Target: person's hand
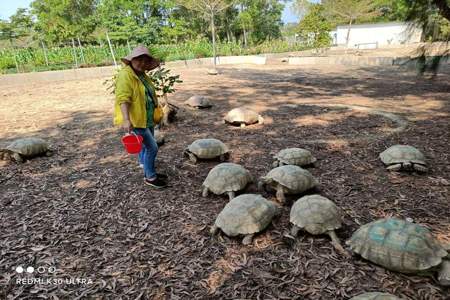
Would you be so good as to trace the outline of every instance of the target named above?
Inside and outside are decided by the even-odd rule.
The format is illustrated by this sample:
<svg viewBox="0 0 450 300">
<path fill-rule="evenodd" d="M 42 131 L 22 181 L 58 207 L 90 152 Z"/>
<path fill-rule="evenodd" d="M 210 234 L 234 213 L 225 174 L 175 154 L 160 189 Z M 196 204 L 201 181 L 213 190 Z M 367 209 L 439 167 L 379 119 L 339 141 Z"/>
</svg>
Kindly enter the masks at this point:
<svg viewBox="0 0 450 300">
<path fill-rule="evenodd" d="M 123 126 L 122 124 L 124 130 L 129 133 L 131 133 L 133 129 L 133 127 L 130 120 L 124 120 L 123 122 Z"/>
</svg>

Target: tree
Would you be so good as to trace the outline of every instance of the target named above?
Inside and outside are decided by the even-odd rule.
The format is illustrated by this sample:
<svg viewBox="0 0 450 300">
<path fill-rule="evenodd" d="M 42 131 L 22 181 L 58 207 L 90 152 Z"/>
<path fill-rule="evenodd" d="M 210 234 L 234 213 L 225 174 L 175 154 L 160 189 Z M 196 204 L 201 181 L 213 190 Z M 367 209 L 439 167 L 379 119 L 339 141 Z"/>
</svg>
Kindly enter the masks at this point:
<svg viewBox="0 0 450 300">
<path fill-rule="evenodd" d="M 347 33 L 346 42 L 347 47 L 348 47 L 351 28 L 352 24 L 356 21 L 363 21 L 378 16 L 380 12 L 375 1 L 371 0 L 324 0 L 323 3 L 325 12 L 329 17 L 336 18 L 348 24 L 348 29 Z"/>
<path fill-rule="evenodd" d="M 221 12 L 233 4 L 233 1 L 229 2 L 225 0 L 178 0 L 178 4 L 188 9 L 196 11 L 209 18 L 210 22 L 213 47 L 213 54 L 214 68 L 216 68 L 216 39 L 215 20 L 216 16 Z"/>
<path fill-rule="evenodd" d="M 35 29 L 50 42 L 57 43 L 66 42 L 68 39 L 79 36 L 87 36 L 93 32 L 96 26 L 96 21 L 94 15 L 97 0 L 34 0 L 31 4 L 32 12 L 36 17 Z"/>
<path fill-rule="evenodd" d="M 308 13 L 303 17 L 298 26 L 298 32 L 302 40 L 306 41 L 309 46 L 316 48 L 322 47 L 329 46 L 331 41 L 330 32 L 332 29 L 332 25 L 327 19 L 324 14 L 324 9 L 323 5 L 319 4 L 312 4 L 308 9 Z"/>
<path fill-rule="evenodd" d="M 111 40 L 115 41 L 122 44 L 126 44 L 128 39 L 137 43 L 152 44 L 160 41 L 161 39 L 163 25 L 166 25 L 168 17 L 168 11 L 172 3 L 171 1 L 155 0 L 150 1 L 142 0 L 102 0 L 98 6 L 96 13 L 97 18 L 99 22 L 99 27 L 103 28 L 103 31 L 108 31 Z"/>
<path fill-rule="evenodd" d="M 252 22 L 251 26 L 252 28 L 251 35 L 252 41 L 259 43 L 265 40 L 279 38 L 281 35 L 281 28 L 282 24 L 281 17 L 284 6 L 280 1 L 276 0 L 245 0 L 244 3 L 245 11 L 249 14 L 249 18 Z"/>
</svg>

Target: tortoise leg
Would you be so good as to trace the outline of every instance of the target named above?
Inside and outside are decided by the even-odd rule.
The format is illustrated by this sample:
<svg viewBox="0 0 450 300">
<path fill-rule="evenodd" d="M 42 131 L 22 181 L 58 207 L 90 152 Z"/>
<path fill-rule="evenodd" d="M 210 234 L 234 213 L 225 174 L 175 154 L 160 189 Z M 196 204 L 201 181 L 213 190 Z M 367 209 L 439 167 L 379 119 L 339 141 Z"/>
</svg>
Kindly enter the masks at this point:
<svg viewBox="0 0 450 300">
<path fill-rule="evenodd" d="M 263 180 L 259 180 L 257 183 L 257 187 L 258 191 L 263 191 L 264 186 L 264 182 Z"/>
<path fill-rule="evenodd" d="M 21 163 L 25 160 L 23 158 L 20 154 L 16 153 L 13 153 L 11 156 L 13 160 L 17 162 L 17 163 Z"/>
<path fill-rule="evenodd" d="M 240 126 L 241 128 L 245 128 L 246 126 L 246 124 L 245 123 L 241 123 Z"/>
<path fill-rule="evenodd" d="M 328 231 L 328 235 L 329 235 L 332 241 L 332 243 L 335 249 L 342 254 L 347 257 L 351 257 L 351 255 L 345 250 L 341 244 L 339 239 L 336 234 L 334 230 L 330 230 L 332 231 Z"/>
<path fill-rule="evenodd" d="M 225 154 L 221 154 L 219 157 L 219 160 L 222 162 L 226 161 L 227 159 Z"/>
<path fill-rule="evenodd" d="M 189 158 L 190 161 L 195 164 L 197 163 L 197 157 L 192 153 L 188 152 L 187 154 Z"/>
<path fill-rule="evenodd" d="M 207 187 L 203 187 L 202 194 L 203 197 L 207 197 L 209 193 L 209 189 Z"/>
<path fill-rule="evenodd" d="M 276 197 L 278 201 L 280 201 L 281 204 L 285 204 L 286 200 L 285 196 L 284 189 L 280 184 L 278 184 L 276 190 Z"/>
<path fill-rule="evenodd" d="M 255 234 L 250 234 L 246 235 L 243 239 L 242 242 L 244 245 L 248 245 L 252 244 L 253 239 L 254 235 Z"/>
<path fill-rule="evenodd" d="M 298 225 L 293 225 L 290 232 L 291 236 L 293 236 L 295 238 L 298 234 L 300 230 L 300 227 L 296 226 Z"/>
<path fill-rule="evenodd" d="M 438 279 L 439 283 L 443 286 L 450 286 L 450 260 L 444 259 L 441 264 L 440 268 L 438 272 Z"/>
<path fill-rule="evenodd" d="M 54 151 L 49 150 L 45 152 L 45 156 L 49 157 L 52 156 L 53 152 Z"/>
<path fill-rule="evenodd" d="M 210 234 L 214 236 L 215 235 L 218 233 L 219 229 L 219 227 L 214 224 L 210 229 Z"/>
<path fill-rule="evenodd" d="M 414 171 L 415 170 L 419 172 L 424 172 L 424 173 L 428 171 L 428 168 L 423 165 L 419 164 L 413 164 Z"/>
<path fill-rule="evenodd" d="M 230 202 L 234 197 L 235 199 L 235 192 L 234 191 L 231 191 L 227 192 Z"/>
<path fill-rule="evenodd" d="M 392 171 L 400 171 L 402 167 L 402 164 L 394 164 L 389 166 L 388 165 L 387 170 Z"/>
</svg>

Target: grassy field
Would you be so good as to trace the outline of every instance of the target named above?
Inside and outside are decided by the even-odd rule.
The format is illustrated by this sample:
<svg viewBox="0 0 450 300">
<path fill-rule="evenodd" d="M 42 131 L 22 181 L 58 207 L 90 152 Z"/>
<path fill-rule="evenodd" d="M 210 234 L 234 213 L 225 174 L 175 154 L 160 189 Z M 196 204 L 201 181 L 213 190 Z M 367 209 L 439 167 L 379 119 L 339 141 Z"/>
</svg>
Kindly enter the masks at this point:
<svg viewBox="0 0 450 300">
<path fill-rule="evenodd" d="M 47 61 L 46 60 L 44 50 L 40 48 L 4 49 L 0 49 L 0 73 L 34 72 L 65 69 L 76 67 L 88 67 L 110 65 L 114 64 L 108 45 L 103 46 L 90 46 L 73 48 L 71 47 L 56 47 L 46 49 Z M 211 57 L 213 52 L 212 44 L 205 40 L 201 40 L 171 45 L 156 45 L 151 47 L 152 52 L 156 56 L 166 61 L 189 59 L 207 57 Z M 266 53 L 275 53 L 292 51 L 305 50 L 304 46 L 297 44 L 291 44 L 285 41 L 279 40 L 273 40 L 256 45 L 244 47 L 238 43 L 219 43 L 217 49 L 219 55 L 225 56 L 234 55 L 246 55 Z M 116 60 L 118 60 L 129 52 L 128 46 L 114 46 L 113 49 Z"/>
</svg>

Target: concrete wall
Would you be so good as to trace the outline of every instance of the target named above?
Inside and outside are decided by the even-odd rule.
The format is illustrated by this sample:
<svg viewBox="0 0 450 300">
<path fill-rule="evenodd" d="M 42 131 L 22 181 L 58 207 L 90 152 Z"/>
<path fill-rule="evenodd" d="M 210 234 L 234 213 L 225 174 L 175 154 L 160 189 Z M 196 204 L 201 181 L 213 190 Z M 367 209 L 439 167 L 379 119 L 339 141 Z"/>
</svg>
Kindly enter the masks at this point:
<svg viewBox="0 0 450 300">
<path fill-rule="evenodd" d="M 238 64 L 251 64 L 262 65 L 266 64 L 266 57 L 264 56 L 248 55 L 250 56 L 231 56 L 217 57 L 216 61 L 217 65 Z M 165 64 L 169 67 L 181 67 L 186 66 L 184 67 L 207 66 L 213 66 L 213 58 L 199 58 L 201 59 L 184 60 L 169 62 Z"/>
<path fill-rule="evenodd" d="M 366 24 L 353 25 L 350 30 L 349 45 L 350 48 L 361 48 L 368 48 L 376 46 L 378 47 L 388 45 L 395 45 L 419 43 L 422 35 L 422 30 L 415 26 L 405 23 L 399 23 L 394 23 Z M 338 26 L 336 30 L 336 41 L 337 45 L 345 45 L 348 30 L 348 26 Z M 367 45 L 358 45 L 360 44 L 369 44 Z"/>
<path fill-rule="evenodd" d="M 44 83 L 60 81 L 79 80 L 83 80 L 91 78 L 95 78 L 110 77 L 114 74 L 115 66 L 111 66 L 109 67 L 83 68 L 66 70 L 52 71 L 38 72 L 24 73 L 14 74 L 0 75 L 0 86 L 22 85 L 28 83 Z"/>
<path fill-rule="evenodd" d="M 349 56 L 328 56 L 320 57 L 316 56 L 314 57 L 290 57 L 288 63 L 291 65 L 344 65 L 367 66 L 388 66 L 393 65 L 394 57 L 371 57 Z"/>
<path fill-rule="evenodd" d="M 0 86 L 21 85 L 25 83 L 40 83 L 75 80 L 82 80 L 92 78 L 110 77 L 114 74 L 115 66 L 111 66 L 107 67 L 84 68 L 54 71 L 37 72 L 14 74 L 0 75 Z M 238 64 L 249 64 L 264 65 L 266 62 L 266 57 L 260 56 L 231 56 L 227 57 L 217 57 L 217 65 Z M 187 67 L 191 68 L 200 67 L 211 67 L 213 64 L 213 58 L 203 58 L 201 59 L 197 59 L 182 61 L 175 61 L 166 63 L 167 68 L 178 68 Z"/>
</svg>

